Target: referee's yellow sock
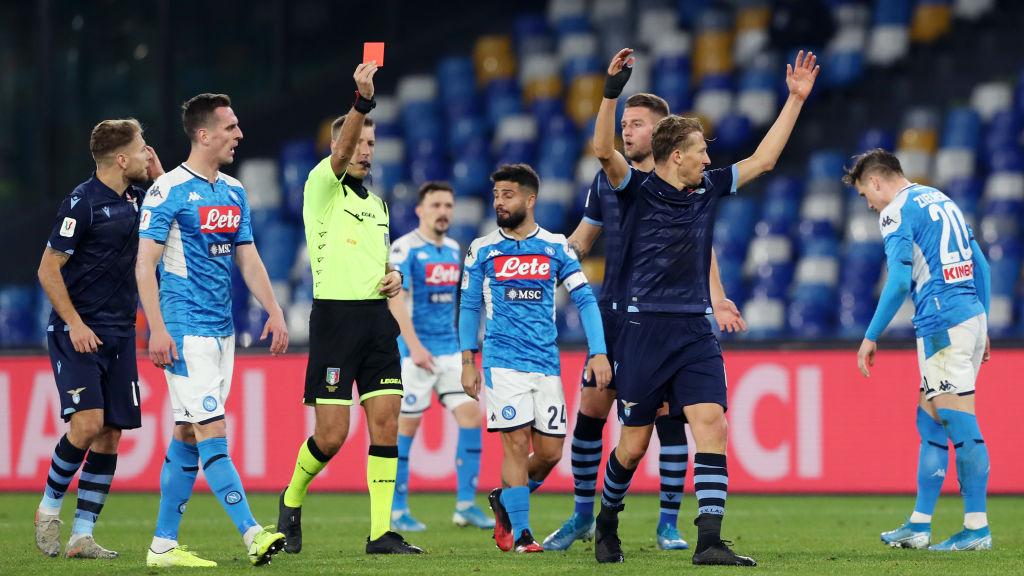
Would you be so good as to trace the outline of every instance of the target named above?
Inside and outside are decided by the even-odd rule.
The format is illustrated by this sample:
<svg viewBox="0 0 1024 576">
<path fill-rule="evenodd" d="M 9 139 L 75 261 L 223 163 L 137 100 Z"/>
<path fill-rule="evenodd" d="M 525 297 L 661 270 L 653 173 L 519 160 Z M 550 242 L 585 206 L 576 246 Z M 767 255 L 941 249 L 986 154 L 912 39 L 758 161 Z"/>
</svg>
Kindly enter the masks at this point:
<svg viewBox="0 0 1024 576">
<path fill-rule="evenodd" d="M 290 507 L 301 507 L 310 484 L 313 479 L 326 465 L 330 459 L 318 447 L 311 436 L 301 445 L 297 456 L 296 463 L 292 478 L 284 494 L 284 505 Z"/>
<path fill-rule="evenodd" d="M 370 513 L 371 519 L 370 540 L 375 540 L 390 530 L 391 516 L 398 462 L 398 446 L 370 445 L 367 465 L 367 483 L 370 499 Z"/>
</svg>

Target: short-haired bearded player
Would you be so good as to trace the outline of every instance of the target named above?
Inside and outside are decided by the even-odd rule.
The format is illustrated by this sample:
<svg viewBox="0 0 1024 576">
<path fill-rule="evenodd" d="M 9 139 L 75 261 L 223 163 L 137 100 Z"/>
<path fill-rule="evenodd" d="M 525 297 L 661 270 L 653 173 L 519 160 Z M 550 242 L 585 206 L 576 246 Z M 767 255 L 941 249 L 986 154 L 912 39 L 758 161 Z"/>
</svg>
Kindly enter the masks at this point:
<svg viewBox="0 0 1024 576">
<path fill-rule="evenodd" d="M 571 445 L 575 511 L 560 528 L 544 540 L 545 549 L 566 550 L 578 539 L 589 540 L 594 534 L 594 500 L 602 450 L 602 435 L 606 420 L 616 398 L 615 379 L 605 388 L 598 388 L 593 380 L 583 379 L 579 414 L 578 412 Z M 608 348 L 610 354 L 625 310 L 615 283 L 620 275 L 623 241 L 620 231 L 618 198 L 609 186 L 603 169 L 597 173 L 589 191 L 583 219 L 568 240 L 582 260 L 603 232 L 605 239 L 605 275 L 598 299 Z M 615 150 L 614 114 L 598 116 L 593 143 L 595 155 L 605 164 L 613 157 L 622 158 L 639 171 L 650 172 L 654 170 L 651 139 L 656 123 L 670 113 L 667 101 L 653 94 L 639 93 L 627 98 L 621 122 L 624 155 Z M 684 418 L 672 418 L 664 411 L 654 422 L 660 442 L 659 462 L 660 478 L 660 512 L 656 530 L 656 545 L 663 550 L 683 550 L 689 547 L 676 527 L 686 474 L 688 450 Z M 715 256 L 712 250 L 710 281 L 712 305 L 720 330 L 730 333 L 745 330 L 746 326 L 735 304 L 726 297 Z M 632 49 L 622 49 L 611 61 L 609 69 L 632 65 Z M 617 98 L 625 85 L 624 79 L 619 86 L 609 86 L 608 95 Z"/>
</svg>

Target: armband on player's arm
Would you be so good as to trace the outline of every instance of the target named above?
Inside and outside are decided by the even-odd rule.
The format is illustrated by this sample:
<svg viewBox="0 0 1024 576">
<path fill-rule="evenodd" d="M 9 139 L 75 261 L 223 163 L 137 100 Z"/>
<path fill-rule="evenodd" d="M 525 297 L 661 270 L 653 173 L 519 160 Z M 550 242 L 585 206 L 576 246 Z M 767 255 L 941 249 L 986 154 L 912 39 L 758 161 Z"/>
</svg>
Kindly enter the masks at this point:
<svg viewBox="0 0 1024 576">
<path fill-rule="evenodd" d="M 978 297 L 984 307 L 987 317 L 990 313 L 991 289 L 990 266 L 981 248 L 975 239 L 971 240 L 972 257 L 974 265 L 974 281 Z"/>
<path fill-rule="evenodd" d="M 900 254 L 893 254 L 888 257 L 888 276 L 880 297 L 878 305 L 866 333 L 865 338 L 871 341 L 877 341 L 899 309 L 910 290 L 912 269 L 910 257 Z"/>
</svg>

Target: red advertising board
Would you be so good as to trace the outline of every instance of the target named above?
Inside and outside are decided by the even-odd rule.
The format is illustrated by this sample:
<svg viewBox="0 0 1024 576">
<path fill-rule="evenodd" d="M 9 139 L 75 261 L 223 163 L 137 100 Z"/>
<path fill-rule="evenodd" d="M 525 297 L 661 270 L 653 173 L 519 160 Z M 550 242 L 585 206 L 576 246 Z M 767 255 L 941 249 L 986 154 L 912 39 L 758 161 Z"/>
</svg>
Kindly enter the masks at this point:
<svg viewBox="0 0 1024 576">
<path fill-rule="evenodd" d="M 871 379 L 859 376 L 854 351 L 727 351 L 730 436 L 729 451 L 730 489 L 735 492 L 813 493 L 828 492 L 912 492 L 915 488 L 918 439 L 914 424 L 918 376 L 914 351 L 881 351 Z M 312 430 L 312 411 L 301 404 L 306 356 L 239 355 L 236 360 L 233 384 L 227 406 L 230 452 L 248 490 L 278 491 L 292 474 L 296 449 Z M 0 357 L 0 490 L 41 490 L 53 445 L 64 431 L 49 361 L 44 357 Z M 978 383 L 977 410 L 992 462 L 989 490 L 994 493 L 1024 493 L 1024 451 L 1016 425 L 1021 405 L 1016 371 L 1024 364 L 1024 350 L 996 350 L 991 361 L 984 366 Z M 115 483 L 117 490 L 158 490 L 160 470 L 171 429 L 171 411 L 163 374 L 149 363 L 139 362 L 144 426 L 123 435 Z M 410 460 L 412 490 L 452 490 L 455 484 L 454 463 L 457 426 L 436 404 L 426 414 Z M 364 491 L 367 442 L 362 411 L 354 408 L 349 441 L 313 485 L 313 490 Z M 501 449 L 496 434 L 485 434 L 480 489 L 499 485 Z M 563 378 L 571 416 L 577 412 L 582 353 L 563 354 Z M 634 491 L 658 491 L 656 438 L 632 484 Z M 570 491 L 572 483 L 567 442 L 565 456 L 545 485 L 545 490 Z M 619 428 L 613 417 L 606 429 L 606 450 L 613 445 Z M 955 492 L 957 482 L 950 477 L 944 489 Z"/>
</svg>

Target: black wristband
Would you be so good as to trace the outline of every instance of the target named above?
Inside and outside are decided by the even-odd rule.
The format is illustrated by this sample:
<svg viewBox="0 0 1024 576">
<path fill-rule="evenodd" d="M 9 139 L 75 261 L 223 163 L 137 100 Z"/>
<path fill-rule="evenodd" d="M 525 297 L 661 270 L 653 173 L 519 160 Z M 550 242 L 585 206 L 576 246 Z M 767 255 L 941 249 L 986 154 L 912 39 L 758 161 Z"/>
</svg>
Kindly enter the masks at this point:
<svg viewBox="0 0 1024 576">
<path fill-rule="evenodd" d="M 606 76 L 604 91 L 604 98 L 611 99 L 617 99 L 621 94 L 630 77 L 632 70 L 632 66 L 624 65 L 622 69 L 616 74 Z"/>
<path fill-rule="evenodd" d="M 365 99 L 357 90 L 355 93 L 355 99 L 353 103 L 353 107 L 356 111 L 365 115 L 375 108 L 376 104 L 375 99 Z"/>
</svg>

